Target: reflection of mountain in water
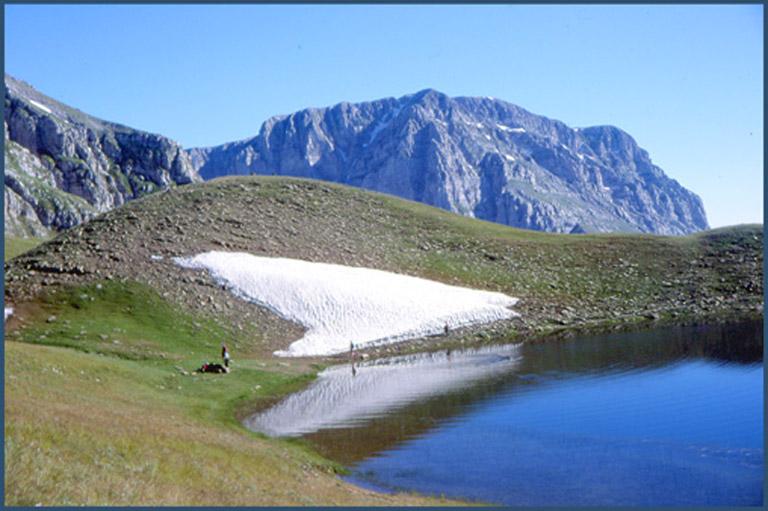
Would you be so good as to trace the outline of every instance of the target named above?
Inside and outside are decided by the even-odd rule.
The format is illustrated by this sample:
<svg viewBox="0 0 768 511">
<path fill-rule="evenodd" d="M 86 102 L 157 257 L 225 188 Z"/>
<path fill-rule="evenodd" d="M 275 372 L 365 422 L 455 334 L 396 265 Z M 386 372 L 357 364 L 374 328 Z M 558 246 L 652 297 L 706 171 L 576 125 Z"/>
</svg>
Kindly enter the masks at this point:
<svg viewBox="0 0 768 511">
<path fill-rule="evenodd" d="M 389 367 L 390 371 L 375 370 L 375 366 L 360 368 L 354 378 L 350 366 L 332 368 L 335 388 L 342 389 L 343 413 L 333 407 L 334 399 L 326 395 L 319 399 L 312 396 L 314 386 L 288 399 L 270 411 L 278 416 L 292 407 L 309 413 L 300 419 L 289 413 L 282 418 L 295 429 L 313 425 L 304 431 L 315 431 L 305 435 L 325 456 L 349 464 L 423 434 L 440 423 L 454 420 L 502 392 L 514 394 L 537 388 L 555 379 L 573 378 L 587 374 L 606 374 L 648 370 L 686 360 L 699 359 L 728 364 L 753 364 L 762 362 L 762 321 L 719 325 L 668 327 L 634 333 L 611 334 L 518 346 L 514 364 L 488 364 L 487 357 L 497 350 L 510 349 L 504 346 L 485 348 L 485 361 L 471 353 L 454 352 L 451 356 L 456 366 L 477 364 L 486 367 L 467 379 L 453 378 L 453 386 L 437 382 L 424 392 L 409 390 L 419 388 L 436 373 L 450 380 L 450 371 L 445 365 L 445 354 L 421 356 L 416 372 L 403 356 L 377 362 L 378 367 Z M 410 398 L 388 403 L 392 387 Z M 364 403 L 349 405 L 363 396 Z M 376 375 L 365 379 L 366 372 Z M 286 404 L 291 398 L 295 400 L 290 406 Z M 321 410 L 320 403 L 329 408 Z M 394 370 L 398 365 L 404 370 Z"/>
</svg>

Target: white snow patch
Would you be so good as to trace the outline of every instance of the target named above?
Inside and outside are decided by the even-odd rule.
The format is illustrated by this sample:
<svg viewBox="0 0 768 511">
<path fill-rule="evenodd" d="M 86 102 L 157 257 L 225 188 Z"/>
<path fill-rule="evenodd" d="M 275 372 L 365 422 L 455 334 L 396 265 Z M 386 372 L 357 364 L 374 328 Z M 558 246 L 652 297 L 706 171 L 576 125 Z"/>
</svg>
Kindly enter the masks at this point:
<svg viewBox="0 0 768 511">
<path fill-rule="evenodd" d="M 13 308 L 11 307 L 4 307 L 4 321 L 8 319 L 13 313 Z"/>
<path fill-rule="evenodd" d="M 491 140 L 492 140 L 491 136 L 486 134 L 485 137 L 486 139 L 490 141 Z"/>
<path fill-rule="evenodd" d="M 515 133 L 525 133 L 526 131 L 525 129 L 521 127 L 517 127 L 515 128 L 502 124 L 497 123 L 496 125 L 498 129 L 499 129 L 506 132 Z"/>
<path fill-rule="evenodd" d="M 265 412 L 256 414 L 244 421 L 247 428 L 274 436 L 298 436 L 324 429 L 356 426 L 416 401 L 443 394 L 481 380 L 514 370 L 521 358 L 518 344 L 454 351 L 449 355 L 444 351 L 432 353 L 393 357 L 352 366 L 344 365 L 329 368 L 319 374 L 317 380 L 305 390 L 292 395 Z"/>
<path fill-rule="evenodd" d="M 40 109 L 50 114 L 52 114 L 53 113 L 51 109 L 46 106 L 45 105 L 38 102 L 30 99 L 30 103 Z"/>
<path fill-rule="evenodd" d="M 512 162 L 516 161 L 514 157 L 513 156 L 508 154 L 504 154 L 504 158 L 509 161 Z"/>
<path fill-rule="evenodd" d="M 164 257 L 160 255 L 156 255 L 152 254 L 154 255 L 150 255 L 151 260 L 155 261 L 159 261 L 164 259 Z"/>
<path fill-rule="evenodd" d="M 568 146 L 564 144 L 561 143 L 560 146 L 565 150 L 573 153 L 572 149 Z M 576 152 L 574 154 L 576 155 L 579 160 L 584 160 L 584 155 L 580 153 Z"/>
<path fill-rule="evenodd" d="M 321 159 L 322 154 L 321 149 L 315 143 L 314 136 L 309 136 L 307 142 L 305 159 L 308 163 L 311 168 Z"/>
<path fill-rule="evenodd" d="M 307 327 L 305 335 L 286 350 L 274 352 L 279 356 L 307 356 L 335 354 L 348 351 L 351 343 L 359 346 L 388 343 L 442 333 L 446 324 L 451 328 L 505 319 L 519 315 L 510 309 L 518 300 L 501 293 L 452 286 L 425 279 L 372 269 L 311 262 L 292 259 L 254 256 L 246 253 L 213 251 L 190 257 L 178 257 L 173 260 L 182 267 L 208 270 L 214 278 L 240 297 L 266 307 L 287 319 Z"/>
<path fill-rule="evenodd" d="M 310 167 L 311 167 L 315 166 L 320 159 L 320 155 L 318 151 L 313 151 L 307 153 L 306 159 Z"/>
<path fill-rule="evenodd" d="M 478 128 L 483 128 L 484 126 L 483 124 L 478 122 L 479 123 L 475 123 L 475 126 Z"/>
</svg>

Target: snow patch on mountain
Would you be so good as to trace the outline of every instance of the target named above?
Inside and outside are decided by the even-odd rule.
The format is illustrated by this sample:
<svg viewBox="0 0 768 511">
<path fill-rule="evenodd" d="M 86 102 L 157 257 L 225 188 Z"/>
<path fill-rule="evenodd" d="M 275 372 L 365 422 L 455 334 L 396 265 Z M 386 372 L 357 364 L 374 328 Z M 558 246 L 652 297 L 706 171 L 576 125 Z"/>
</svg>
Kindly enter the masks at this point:
<svg viewBox="0 0 768 511">
<path fill-rule="evenodd" d="M 303 261 L 294 259 L 255 256 L 247 253 L 213 251 L 190 257 L 173 258 L 176 263 L 186 268 L 207 270 L 220 283 L 241 298 L 266 307 L 281 316 L 307 328 L 306 334 L 287 349 L 275 352 L 279 356 L 312 356 L 336 354 L 349 350 L 351 343 L 360 346 L 383 344 L 442 333 L 445 327 L 454 328 L 505 319 L 519 315 L 510 309 L 518 300 L 501 293 L 458 287 L 420 278 L 373 269 Z"/>
<path fill-rule="evenodd" d="M 497 123 L 496 125 L 498 129 L 499 129 L 506 132 L 515 133 L 524 133 L 527 131 L 523 128 L 519 127 L 513 128 L 509 126 L 503 124 Z"/>
<path fill-rule="evenodd" d="M 43 104 L 31 99 L 28 101 L 34 106 L 50 114 L 53 114 L 52 110 Z"/>
</svg>

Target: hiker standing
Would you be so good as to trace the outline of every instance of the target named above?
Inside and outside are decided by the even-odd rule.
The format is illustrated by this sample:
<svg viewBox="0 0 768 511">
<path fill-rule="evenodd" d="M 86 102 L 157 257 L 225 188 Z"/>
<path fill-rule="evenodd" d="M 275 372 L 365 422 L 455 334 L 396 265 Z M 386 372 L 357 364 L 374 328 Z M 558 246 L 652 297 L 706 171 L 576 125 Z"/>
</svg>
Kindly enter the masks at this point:
<svg viewBox="0 0 768 511">
<path fill-rule="evenodd" d="M 230 356 L 227 348 L 225 344 L 222 343 L 222 356 L 225 368 L 226 367 L 230 366 L 229 365 Z"/>
</svg>

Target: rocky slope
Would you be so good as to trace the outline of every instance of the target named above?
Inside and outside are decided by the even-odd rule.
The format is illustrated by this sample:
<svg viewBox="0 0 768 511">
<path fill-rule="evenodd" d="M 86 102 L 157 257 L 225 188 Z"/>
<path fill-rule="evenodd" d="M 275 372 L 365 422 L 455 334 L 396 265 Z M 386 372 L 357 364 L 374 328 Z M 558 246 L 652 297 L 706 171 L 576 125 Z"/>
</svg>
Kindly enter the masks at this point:
<svg viewBox="0 0 768 511">
<path fill-rule="evenodd" d="M 5 235 L 39 236 L 71 227 L 97 214 L 154 191 L 199 180 L 187 154 L 179 145 L 166 138 L 97 119 L 45 96 L 28 85 L 6 74 L 4 127 L 5 143 Z"/>
<path fill-rule="evenodd" d="M 5 264 L 5 301 L 24 315 L 24 310 L 49 291 L 63 285 L 126 280 L 137 281 L 156 290 L 166 300 L 195 314 L 215 318 L 237 332 L 246 332 L 266 357 L 301 336 L 301 328 L 238 298 L 214 282 L 206 273 L 186 270 L 173 263 L 171 256 L 187 256 L 210 250 L 225 250 L 373 268 L 433 279 L 455 285 L 498 291 L 520 298 L 515 308 L 522 316 L 494 328 L 489 339 L 509 329 L 516 335 L 542 335 L 560 329 L 586 328 L 605 329 L 647 321 L 685 321 L 711 317 L 758 315 L 762 314 L 762 227 L 748 226 L 711 231 L 683 238 L 640 235 L 590 235 L 572 236 L 520 230 L 463 217 L 420 204 L 344 186 L 314 181 L 266 177 L 237 177 L 171 189 L 136 200 L 70 230 Z"/>
<path fill-rule="evenodd" d="M 329 108 L 313 108 L 266 120 L 257 136 L 247 140 L 189 151 L 195 167 L 204 179 L 233 174 L 272 174 L 317 178 L 388 193 L 465 215 L 523 228 L 557 232 L 594 232 L 617 231 L 683 235 L 709 227 L 700 198 L 663 173 L 625 131 L 609 126 L 573 129 L 558 121 L 536 115 L 509 103 L 491 98 L 449 97 L 431 89 L 411 95 L 358 104 L 342 103 Z"/>
</svg>

